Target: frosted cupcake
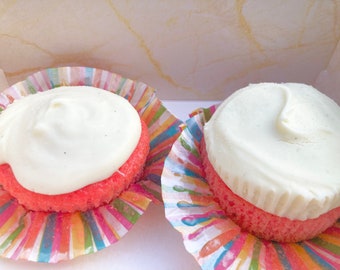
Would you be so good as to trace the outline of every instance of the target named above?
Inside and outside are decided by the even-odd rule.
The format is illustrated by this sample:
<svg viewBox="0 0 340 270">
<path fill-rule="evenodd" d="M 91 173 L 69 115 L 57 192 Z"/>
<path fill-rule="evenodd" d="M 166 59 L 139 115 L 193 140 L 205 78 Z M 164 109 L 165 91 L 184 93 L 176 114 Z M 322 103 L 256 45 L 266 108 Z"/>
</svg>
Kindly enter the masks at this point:
<svg viewBox="0 0 340 270">
<path fill-rule="evenodd" d="M 206 178 L 214 194 L 225 211 L 240 227 L 264 239 L 287 242 L 309 239 L 319 234 L 336 222 L 340 215 L 340 108 L 336 103 L 310 86 L 290 83 L 282 84 L 262 83 L 248 86 L 236 92 L 221 104 L 213 116 L 204 127 L 204 142 L 201 149 Z"/>
<path fill-rule="evenodd" d="M 38 211 L 60 211 L 65 212 L 84 211 L 110 202 L 141 176 L 149 149 L 149 139 L 147 126 L 141 119 L 133 106 L 124 98 L 111 92 L 94 87 L 86 86 L 64 86 L 18 99 L 0 114 L 0 181 L 0 185 L 28 209 Z"/>
<path fill-rule="evenodd" d="M 114 244 L 130 231 L 152 202 L 160 202 L 160 177 L 165 158 L 170 150 L 172 144 L 180 134 L 179 124 L 183 123 L 171 114 L 157 97 L 155 89 L 141 82 L 131 80 L 115 73 L 100 69 L 85 67 L 60 67 L 46 69 L 33 74 L 3 91 L 0 96 L 1 124 L 0 152 L 1 156 L 0 213 L 0 257 L 38 262 L 53 263 L 96 252 Z M 30 170 L 32 174 L 26 174 L 24 170 Z M 11 114 L 12 109 L 15 113 L 15 117 Z"/>
</svg>

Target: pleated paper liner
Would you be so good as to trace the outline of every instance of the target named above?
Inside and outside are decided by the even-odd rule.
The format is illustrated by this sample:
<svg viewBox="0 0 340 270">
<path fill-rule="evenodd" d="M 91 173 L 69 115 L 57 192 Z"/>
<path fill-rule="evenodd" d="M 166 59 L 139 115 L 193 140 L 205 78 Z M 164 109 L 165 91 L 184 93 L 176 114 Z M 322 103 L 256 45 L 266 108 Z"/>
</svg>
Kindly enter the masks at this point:
<svg viewBox="0 0 340 270">
<path fill-rule="evenodd" d="M 225 215 L 219 204 L 215 201 L 204 176 L 199 150 L 199 146 L 203 135 L 203 127 L 217 108 L 217 105 L 206 109 L 197 109 L 186 122 L 186 127 L 174 144 L 165 162 L 162 178 L 162 188 L 166 217 L 175 229 L 182 234 L 187 251 L 192 254 L 203 269 L 300 269 L 340 269 L 340 220 L 333 226 L 320 235 L 311 240 L 295 243 L 280 243 L 262 240 L 250 234 L 243 231 Z"/>
<path fill-rule="evenodd" d="M 14 100 L 27 95 L 65 85 L 86 85 L 98 87 L 118 94 L 128 99 L 138 112 L 147 125 L 150 137 L 150 151 L 146 164 L 143 176 L 140 181 L 134 184 L 109 204 L 85 212 L 63 213 L 28 211 L 0 187 L 0 256 L 12 259 L 20 259 L 38 262 L 54 263 L 63 260 L 68 260 L 83 255 L 95 252 L 115 243 L 128 232 L 146 210 L 151 201 L 161 202 L 160 178 L 165 158 L 170 150 L 173 143 L 180 134 L 179 126 L 182 122 L 173 116 L 162 104 L 160 100 L 156 97 L 155 90 L 143 83 L 134 81 L 104 70 L 84 67 L 62 67 L 47 69 L 36 73 L 30 76 L 25 80 L 14 85 L 4 91 L 0 96 L 0 106 L 3 110 Z"/>
</svg>

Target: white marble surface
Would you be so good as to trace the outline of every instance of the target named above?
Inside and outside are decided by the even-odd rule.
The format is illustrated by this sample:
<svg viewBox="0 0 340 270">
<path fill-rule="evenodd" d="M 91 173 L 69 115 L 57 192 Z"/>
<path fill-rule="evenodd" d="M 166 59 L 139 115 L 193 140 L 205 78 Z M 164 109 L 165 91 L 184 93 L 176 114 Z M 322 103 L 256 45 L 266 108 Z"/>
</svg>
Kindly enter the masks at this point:
<svg viewBox="0 0 340 270">
<path fill-rule="evenodd" d="M 340 84 L 333 81 L 338 80 L 340 46 L 338 46 L 340 35 L 340 1 L 290 0 L 283 1 L 279 0 L 229 0 L 201 1 L 189 0 L 159 1 L 137 0 L 126 1 L 112 0 L 29 0 L 2 0 L 0 4 L 0 68 L 4 69 L 10 84 L 21 80 L 33 72 L 50 67 L 72 65 L 80 65 L 100 68 L 121 74 L 126 77 L 142 81 L 157 89 L 159 97 L 163 99 L 175 99 L 206 100 L 223 99 L 234 90 L 251 82 L 268 81 L 284 82 L 289 81 L 302 82 L 319 86 L 321 90 L 329 93 L 339 101 Z"/>
</svg>

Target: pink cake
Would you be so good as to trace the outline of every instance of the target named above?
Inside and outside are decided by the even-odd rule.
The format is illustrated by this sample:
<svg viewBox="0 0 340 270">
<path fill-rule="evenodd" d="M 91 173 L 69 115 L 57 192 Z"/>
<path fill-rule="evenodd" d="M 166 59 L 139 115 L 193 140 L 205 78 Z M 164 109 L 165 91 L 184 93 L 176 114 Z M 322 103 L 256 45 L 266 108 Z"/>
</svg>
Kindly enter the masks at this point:
<svg viewBox="0 0 340 270">
<path fill-rule="evenodd" d="M 316 218 L 303 221 L 290 219 L 273 215 L 253 205 L 231 191 L 225 183 L 219 176 L 214 169 L 207 156 L 204 142 L 202 142 L 201 155 L 203 162 L 204 170 L 206 174 L 206 178 L 212 191 L 216 197 L 219 203 L 224 210 L 227 216 L 229 217 L 243 229 L 261 238 L 268 240 L 272 240 L 280 242 L 295 242 L 313 238 L 335 223 L 340 215 L 340 207 L 332 210 Z"/>
<path fill-rule="evenodd" d="M 340 174 L 338 163 L 340 159 L 339 138 L 340 110 L 337 104 L 313 88 L 299 84 L 280 84 L 262 83 L 264 84 L 251 85 L 236 92 L 219 106 L 216 112 L 204 127 L 204 135 L 200 149 L 207 181 L 214 195 L 228 216 L 243 229 L 263 239 L 284 242 L 294 242 L 313 238 L 334 224 L 340 216 Z"/>
<path fill-rule="evenodd" d="M 134 151 L 124 165 L 121 166 L 118 171 L 114 173 L 108 178 L 93 184 L 89 185 L 70 193 L 58 195 L 47 195 L 33 192 L 26 189 L 19 184 L 12 172 L 11 167 L 7 164 L 0 165 L 0 182 L 3 186 L 5 190 L 18 200 L 18 202 L 30 210 L 41 211 L 53 211 L 64 212 L 85 211 L 109 202 L 120 195 L 121 192 L 128 188 L 130 184 L 138 180 L 142 173 L 149 149 L 149 140 L 148 131 L 145 123 L 141 120 L 142 126 L 142 134 L 138 144 Z"/>
</svg>

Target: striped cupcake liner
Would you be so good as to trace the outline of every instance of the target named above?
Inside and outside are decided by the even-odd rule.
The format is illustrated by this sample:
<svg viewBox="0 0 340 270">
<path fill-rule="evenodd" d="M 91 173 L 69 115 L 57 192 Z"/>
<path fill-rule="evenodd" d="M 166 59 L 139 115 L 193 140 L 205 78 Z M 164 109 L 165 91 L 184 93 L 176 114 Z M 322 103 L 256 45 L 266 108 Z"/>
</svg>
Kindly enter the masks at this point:
<svg viewBox="0 0 340 270">
<path fill-rule="evenodd" d="M 203 134 L 203 127 L 217 108 L 216 105 L 205 109 L 199 109 L 191 114 L 180 136 L 174 144 L 165 162 L 162 177 L 162 191 L 166 217 L 175 229 L 182 234 L 185 246 L 188 252 L 192 254 L 203 269 L 300 269 L 340 269 L 340 220 L 332 227 L 312 240 L 295 243 L 280 243 L 262 240 L 250 234 L 243 231 L 225 215 L 223 211 L 215 200 L 204 177 L 202 163 L 199 152 L 199 147 Z"/>
<path fill-rule="evenodd" d="M 55 263 L 64 260 L 69 260 L 84 255 L 96 252 L 115 243 L 128 232 L 146 210 L 150 202 L 161 203 L 161 193 L 160 180 L 165 158 L 170 150 L 173 143 L 180 134 L 179 126 L 183 123 L 168 112 L 155 94 L 155 90 L 143 83 L 134 81 L 104 70 L 84 67 L 61 67 L 43 70 L 30 76 L 25 80 L 13 85 L 0 94 L 0 110 L 4 109 L 13 101 L 27 95 L 65 85 L 85 85 L 98 87 L 115 93 L 128 99 L 148 126 L 150 141 L 150 151 L 141 180 L 131 186 L 109 204 L 84 212 L 64 213 L 28 211 L 13 198 L 0 186 L 0 256 L 16 260 L 20 259 L 37 262 Z"/>
</svg>

